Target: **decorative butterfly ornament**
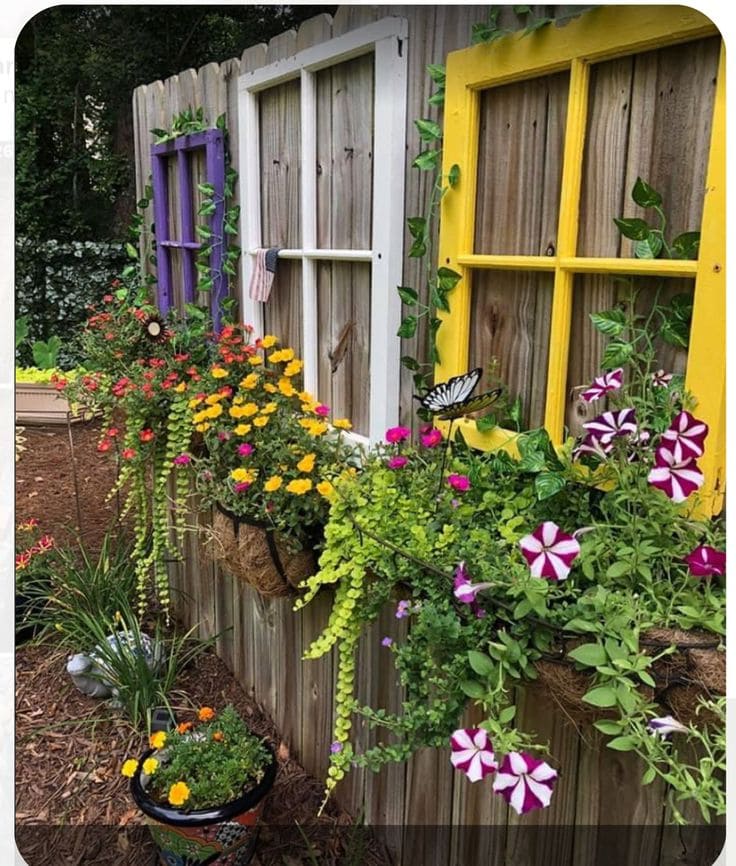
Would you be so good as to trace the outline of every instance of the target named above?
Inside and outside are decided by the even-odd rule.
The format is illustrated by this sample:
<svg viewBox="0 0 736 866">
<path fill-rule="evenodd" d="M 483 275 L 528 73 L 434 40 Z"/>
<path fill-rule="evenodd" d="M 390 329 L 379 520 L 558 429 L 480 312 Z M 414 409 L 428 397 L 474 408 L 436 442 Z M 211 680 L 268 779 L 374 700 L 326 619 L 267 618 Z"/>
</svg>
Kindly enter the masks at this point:
<svg viewBox="0 0 736 866">
<path fill-rule="evenodd" d="M 415 397 L 423 408 L 436 415 L 442 420 L 453 420 L 457 418 L 485 408 L 495 402 L 502 393 L 502 389 L 496 389 L 474 397 L 470 395 L 479 382 L 482 372 L 482 368 L 476 368 L 465 374 L 453 377 L 433 387 L 422 397 Z"/>
</svg>

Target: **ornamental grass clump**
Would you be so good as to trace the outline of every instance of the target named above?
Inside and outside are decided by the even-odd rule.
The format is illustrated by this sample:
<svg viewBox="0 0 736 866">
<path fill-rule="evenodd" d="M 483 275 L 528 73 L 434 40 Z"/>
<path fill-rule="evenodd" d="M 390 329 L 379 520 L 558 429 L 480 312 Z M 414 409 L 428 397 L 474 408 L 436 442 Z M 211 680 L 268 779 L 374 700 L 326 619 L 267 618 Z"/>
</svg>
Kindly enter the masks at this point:
<svg viewBox="0 0 736 866">
<path fill-rule="evenodd" d="M 269 764 L 273 761 L 273 755 L 261 738 L 251 733 L 233 706 L 228 704 L 219 714 L 209 707 L 199 708 L 197 723 L 184 722 L 171 732 L 154 732 L 149 739 L 150 750 L 141 761 L 129 758 L 122 766 L 121 773 L 130 778 L 140 771 L 142 784 L 148 797 L 160 804 L 176 807 L 185 812 L 216 808 L 230 803 L 261 781 Z"/>
<path fill-rule="evenodd" d="M 331 480 L 344 466 L 352 451 L 341 433 L 352 426 L 346 418 L 333 418 L 330 408 L 302 389 L 302 363 L 291 348 L 282 348 L 271 334 L 252 342 L 249 328 L 225 327 L 217 339 L 217 359 L 204 374 L 197 393 L 188 402 L 194 429 L 203 437 L 206 455 L 196 459 L 185 453 L 177 459 L 193 464 L 198 488 L 206 503 L 217 505 L 237 519 L 277 531 L 293 551 L 312 546 L 319 528 L 325 522 L 333 489 Z"/>
</svg>

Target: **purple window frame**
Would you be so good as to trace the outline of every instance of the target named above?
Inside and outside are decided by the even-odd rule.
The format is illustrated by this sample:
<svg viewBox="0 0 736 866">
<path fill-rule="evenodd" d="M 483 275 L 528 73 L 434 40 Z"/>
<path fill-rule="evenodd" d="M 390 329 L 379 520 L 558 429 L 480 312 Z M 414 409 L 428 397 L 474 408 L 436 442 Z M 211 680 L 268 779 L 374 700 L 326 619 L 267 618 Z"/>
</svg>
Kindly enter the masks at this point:
<svg viewBox="0 0 736 866">
<path fill-rule="evenodd" d="M 215 330 L 219 331 L 221 320 L 221 304 L 228 292 L 227 274 L 223 271 L 224 225 L 225 204 L 224 199 L 225 169 L 224 138 L 222 131 L 215 128 L 185 135 L 151 146 L 153 196 L 157 265 L 157 303 L 162 314 L 166 314 L 173 305 L 173 297 L 171 249 L 181 250 L 183 258 L 183 297 L 185 303 L 195 303 L 197 287 L 196 257 L 203 244 L 196 240 L 193 213 L 191 155 L 193 151 L 205 150 L 206 179 L 214 188 L 215 211 L 209 216 L 209 226 L 212 232 L 209 266 L 213 279 L 210 308 Z M 179 211 L 182 237 L 178 240 L 170 237 L 168 161 L 176 157 L 179 192 Z"/>
</svg>

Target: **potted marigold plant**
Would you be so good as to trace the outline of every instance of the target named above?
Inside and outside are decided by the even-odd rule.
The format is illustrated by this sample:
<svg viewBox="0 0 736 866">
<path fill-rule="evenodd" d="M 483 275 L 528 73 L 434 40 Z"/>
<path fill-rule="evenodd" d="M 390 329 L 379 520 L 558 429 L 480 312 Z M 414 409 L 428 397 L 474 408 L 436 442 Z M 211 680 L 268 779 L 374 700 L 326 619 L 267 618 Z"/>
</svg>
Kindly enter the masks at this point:
<svg viewBox="0 0 736 866">
<path fill-rule="evenodd" d="M 275 756 L 269 746 L 249 730 L 234 708 L 229 705 L 218 715 L 211 707 L 202 707 L 198 713 L 198 723 L 184 722 L 171 732 L 158 731 L 150 735 L 148 749 L 139 760 L 129 759 L 123 764 L 122 773 L 131 779 L 131 793 L 136 803 L 148 818 L 151 832 L 165 863 L 247 864 L 252 858 L 265 797 L 271 788 L 276 774 Z"/>
<path fill-rule="evenodd" d="M 206 456 L 196 459 L 185 453 L 176 459 L 192 463 L 202 501 L 217 508 L 209 538 L 211 554 L 232 572 L 267 595 L 282 595 L 314 570 L 313 550 L 320 540 L 332 490 L 330 478 L 343 469 L 351 451 L 341 434 L 351 426 L 347 419 L 331 419 L 330 409 L 301 388 L 302 363 L 291 348 L 279 348 L 277 339 L 270 335 L 252 342 L 249 328 L 226 327 L 218 338 L 218 359 L 203 376 L 198 394 L 189 401 L 195 431 L 203 436 Z"/>
</svg>

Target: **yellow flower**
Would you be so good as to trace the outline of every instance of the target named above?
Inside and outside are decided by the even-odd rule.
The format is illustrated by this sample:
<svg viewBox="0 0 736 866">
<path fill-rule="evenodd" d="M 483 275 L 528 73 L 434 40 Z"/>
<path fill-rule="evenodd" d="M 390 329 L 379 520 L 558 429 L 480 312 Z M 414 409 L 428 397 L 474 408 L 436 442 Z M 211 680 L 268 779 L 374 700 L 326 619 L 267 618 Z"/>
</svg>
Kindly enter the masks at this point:
<svg viewBox="0 0 736 866">
<path fill-rule="evenodd" d="M 167 738 L 166 732 L 162 731 L 158 731 L 150 735 L 149 740 L 149 744 L 151 748 L 155 749 L 159 749 L 163 748 Z"/>
<path fill-rule="evenodd" d="M 261 414 L 268 415 L 278 410 L 278 404 L 274 402 L 271 402 L 261 409 Z"/>
<path fill-rule="evenodd" d="M 198 432 L 206 432 L 212 426 L 208 423 L 200 423 L 195 426 L 195 430 Z"/>
<path fill-rule="evenodd" d="M 263 364 L 263 359 L 258 355 L 253 355 L 249 357 L 248 361 L 251 365 L 255 366 Z"/>
<path fill-rule="evenodd" d="M 289 483 L 286 488 L 287 491 L 296 495 L 303 495 L 312 489 L 312 481 L 309 479 L 296 479 Z"/>
<path fill-rule="evenodd" d="M 346 417 L 341 419 L 335 419 L 333 422 L 333 426 L 340 429 L 349 430 L 353 427 L 351 423 Z"/>
<path fill-rule="evenodd" d="M 309 403 L 313 403 L 314 399 L 313 395 L 309 392 L 305 391 L 301 391 L 297 393 L 299 398 L 302 402 Z"/>
<path fill-rule="evenodd" d="M 231 471 L 230 475 L 233 480 L 237 482 L 243 482 L 252 483 L 255 479 L 256 475 L 255 471 L 241 467 L 239 467 Z"/>
<path fill-rule="evenodd" d="M 273 384 L 269 383 L 265 383 L 263 386 L 264 390 L 268 393 L 276 393 L 277 389 Z"/>
<path fill-rule="evenodd" d="M 205 400 L 206 403 L 211 406 L 217 404 L 223 399 L 224 395 L 216 392 L 206 397 Z"/>
<path fill-rule="evenodd" d="M 312 413 L 316 407 L 317 404 L 313 402 L 309 403 L 306 402 L 301 404 L 301 408 L 303 412 L 308 413 Z"/>
<path fill-rule="evenodd" d="M 239 384 L 240 388 L 248 390 L 255 388 L 258 383 L 259 377 L 258 373 L 250 373 L 241 380 Z"/>
<path fill-rule="evenodd" d="M 156 770 L 160 762 L 156 758 L 152 758 L 152 757 L 145 760 L 143 764 L 143 772 L 148 775 L 152 775 Z"/>
<path fill-rule="evenodd" d="M 315 453 L 309 453 L 302 458 L 297 464 L 297 468 L 302 472 L 307 473 L 311 472 L 313 470 L 316 457 Z"/>
<path fill-rule="evenodd" d="M 215 378 L 223 378 L 228 375 L 229 371 L 219 366 L 216 366 L 211 369 L 211 375 Z"/>
<path fill-rule="evenodd" d="M 284 370 L 284 376 L 292 376 L 296 375 L 302 371 L 303 367 L 303 361 L 299 359 L 294 359 L 288 363 Z"/>
<path fill-rule="evenodd" d="M 273 363 L 280 363 L 283 359 L 283 353 L 282 349 L 272 353 L 268 356 L 268 360 Z"/>
<path fill-rule="evenodd" d="M 297 393 L 290 380 L 290 379 L 284 377 L 279 379 L 278 386 L 279 391 L 286 397 L 291 397 Z"/>
<path fill-rule="evenodd" d="M 282 479 L 280 476 L 276 475 L 268 479 L 264 484 L 264 490 L 267 492 L 273 492 L 279 489 L 282 485 Z"/>
<path fill-rule="evenodd" d="M 201 424 L 207 418 L 206 411 L 208 410 L 201 410 L 193 415 L 193 422 L 197 424 Z"/>
<path fill-rule="evenodd" d="M 193 397 L 195 398 L 191 398 L 188 402 L 188 406 L 191 410 L 192 409 L 199 405 L 202 401 L 203 397 Z"/>
<path fill-rule="evenodd" d="M 295 354 L 294 350 L 291 348 L 286 348 L 282 350 L 282 361 L 289 362 L 294 360 Z"/>
<path fill-rule="evenodd" d="M 329 497 L 334 490 L 333 486 L 329 481 L 325 480 L 317 484 L 316 487 L 317 491 L 324 497 Z"/>
<path fill-rule="evenodd" d="M 184 781 L 179 781 L 172 785 L 169 791 L 168 800 L 171 805 L 180 806 L 190 797 L 190 790 Z"/>
<path fill-rule="evenodd" d="M 182 382 L 174 386 L 173 390 L 176 392 L 181 393 L 185 391 L 187 386 L 185 382 Z"/>
<path fill-rule="evenodd" d="M 135 759 L 127 759 L 124 763 L 121 769 L 122 775 L 129 778 L 132 778 L 136 771 L 138 767 L 138 761 Z"/>
<path fill-rule="evenodd" d="M 272 335 L 265 335 L 261 341 L 262 347 L 266 349 L 270 348 L 277 344 L 277 338 Z"/>
<path fill-rule="evenodd" d="M 206 417 L 209 418 L 214 419 L 218 417 L 223 413 L 223 409 L 222 405 L 218 403 L 209 407 L 206 411 L 205 409 Z"/>
<path fill-rule="evenodd" d="M 241 396 L 236 396 L 232 401 L 234 405 L 242 405 L 245 399 Z"/>
<path fill-rule="evenodd" d="M 259 427 L 265 427 L 268 423 L 269 419 L 269 415 L 261 415 L 257 417 L 253 420 L 254 426 Z"/>
<path fill-rule="evenodd" d="M 327 431 L 327 424 L 323 422 L 319 421 L 315 419 L 306 419 L 310 421 L 310 423 L 307 429 L 310 436 L 315 437 L 319 436 L 323 434 Z"/>
<path fill-rule="evenodd" d="M 235 435 L 242 436 L 246 435 L 252 430 L 252 425 L 243 423 L 236 426 L 233 431 Z"/>
</svg>

